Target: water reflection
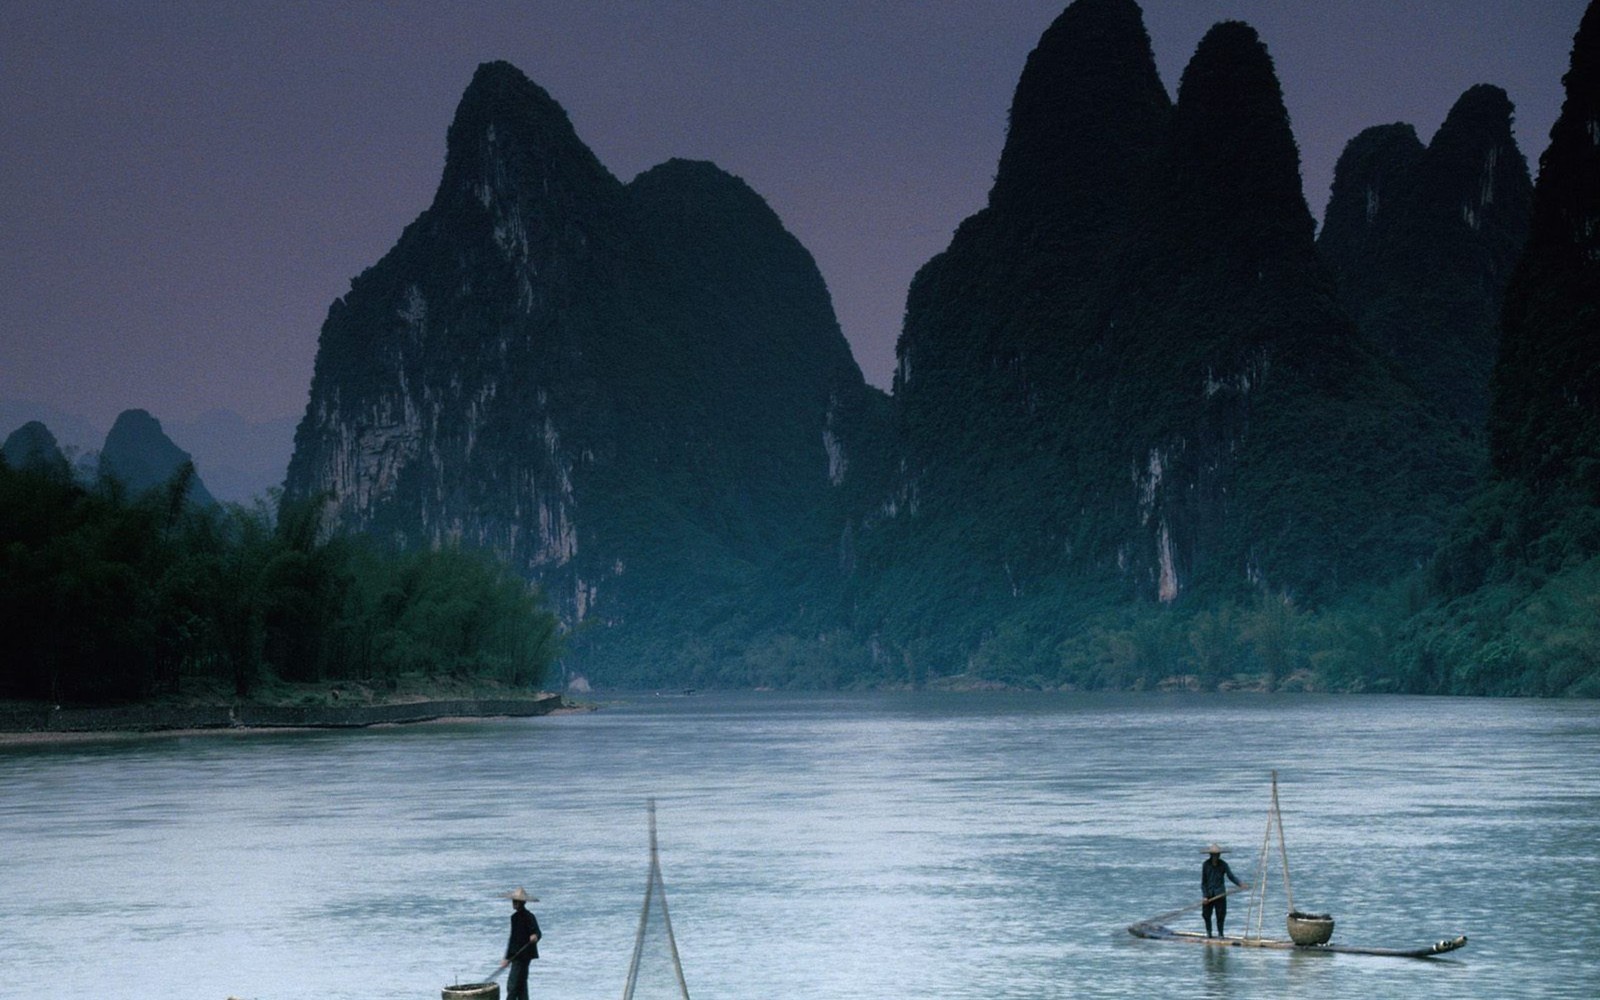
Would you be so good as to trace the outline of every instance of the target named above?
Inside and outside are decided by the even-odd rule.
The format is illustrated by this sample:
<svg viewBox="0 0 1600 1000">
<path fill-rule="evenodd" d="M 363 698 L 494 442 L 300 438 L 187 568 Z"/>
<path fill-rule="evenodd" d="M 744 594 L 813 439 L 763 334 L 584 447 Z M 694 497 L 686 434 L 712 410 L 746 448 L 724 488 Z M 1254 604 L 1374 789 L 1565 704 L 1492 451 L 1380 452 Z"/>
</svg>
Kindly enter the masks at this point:
<svg viewBox="0 0 1600 1000">
<path fill-rule="evenodd" d="M 1235 980 L 1229 977 L 1232 948 L 1206 946 L 1201 948 L 1203 959 L 1204 983 L 1203 996 L 1220 998 L 1233 997 L 1239 995 L 1235 987 Z"/>
</svg>

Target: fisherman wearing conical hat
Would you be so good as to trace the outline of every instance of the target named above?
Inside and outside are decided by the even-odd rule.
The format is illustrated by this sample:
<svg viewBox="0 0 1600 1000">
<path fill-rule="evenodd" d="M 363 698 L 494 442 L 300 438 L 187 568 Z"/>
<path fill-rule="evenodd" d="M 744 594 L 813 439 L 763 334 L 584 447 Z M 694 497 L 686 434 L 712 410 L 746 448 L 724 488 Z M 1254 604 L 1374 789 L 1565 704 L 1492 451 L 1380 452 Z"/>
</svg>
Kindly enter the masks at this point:
<svg viewBox="0 0 1600 1000">
<path fill-rule="evenodd" d="M 528 901 L 538 901 L 537 897 L 529 897 L 524 888 L 520 886 L 506 895 L 512 901 L 513 911 L 510 920 L 510 934 L 501 967 L 512 966 L 507 981 L 507 1000 L 528 1000 L 528 979 L 529 963 L 538 957 L 537 943 L 542 938 L 536 917 L 527 907 Z"/>
<path fill-rule="evenodd" d="M 1208 938 L 1212 937 L 1212 922 L 1214 913 L 1216 921 L 1216 936 L 1225 937 L 1224 928 L 1227 904 L 1225 879 L 1232 881 L 1235 886 L 1246 887 L 1234 874 L 1221 856 L 1225 849 L 1213 841 L 1206 849 L 1207 859 L 1202 865 L 1202 891 L 1204 903 L 1202 910 Z"/>
</svg>

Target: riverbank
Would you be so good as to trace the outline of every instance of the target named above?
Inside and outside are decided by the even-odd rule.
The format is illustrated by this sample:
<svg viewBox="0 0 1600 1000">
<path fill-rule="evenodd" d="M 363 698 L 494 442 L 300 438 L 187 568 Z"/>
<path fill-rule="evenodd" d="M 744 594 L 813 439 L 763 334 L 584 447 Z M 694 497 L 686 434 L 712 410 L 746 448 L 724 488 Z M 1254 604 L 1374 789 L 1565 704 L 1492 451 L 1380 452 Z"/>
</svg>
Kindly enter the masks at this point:
<svg viewBox="0 0 1600 1000">
<path fill-rule="evenodd" d="M 190 731 L 363 728 L 372 726 L 410 724 L 452 719 L 533 717 L 573 708 L 559 693 L 509 690 L 491 687 L 447 684 L 379 692 L 357 685 L 278 685 L 249 700 L 225 699 L 212 692 L 197 692 L 186 697 L 115 706 L 73 706 L 36 702 L 0 702 L 0 743 L 107 735 Z"/>
</svg>

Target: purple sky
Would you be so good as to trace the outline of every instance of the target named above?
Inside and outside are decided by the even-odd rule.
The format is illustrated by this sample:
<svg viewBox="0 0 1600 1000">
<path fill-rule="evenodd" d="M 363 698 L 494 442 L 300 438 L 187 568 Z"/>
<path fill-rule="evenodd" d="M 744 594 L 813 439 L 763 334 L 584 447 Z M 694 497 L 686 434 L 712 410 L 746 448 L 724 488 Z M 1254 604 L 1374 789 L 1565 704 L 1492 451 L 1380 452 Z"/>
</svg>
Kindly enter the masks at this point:
<svg viewBox="0 0 1600 1000">
<path fill-rule="evenodd" d="M 427 204 L 440 176 L 449 117 L 478 62 L 506 58 L 565 106 L 580 136 L 621 180 L 672 156 L 711 160 L 752 184 L 818 260 L 846 335 L 869 382 L 888 385 L 906 289 L 914 272 L 985 199 L 999 155 L 1011 96 L 1026 56 L 1066 0 L 803 2 L 592 0 L 349 3 L 6 0 L 0 45 L 0 400 L 40 402 L 108 427 L 117 412 L 135 406 L 176 421 L 222 406 L 255 421 L 299 415 L 305 404 L 318 331 L 327 308 Z M 1169 92 L 1207 27 L 1229 17 L 1253 23 L 1275 58 L 1302 155 L 1307 201 L 1320 217 L 1336 159 L 1346 140 L 1368 125 L 1406 120 L 1428 141 L 1459 93 L 1479 81 L 1504 86 L 1518 109 L 1517 139 L 1534 170 L 1561 102 L 1560 81 L 1586 0 L 1143 0 L 1146 20 Z"/>
</svg>

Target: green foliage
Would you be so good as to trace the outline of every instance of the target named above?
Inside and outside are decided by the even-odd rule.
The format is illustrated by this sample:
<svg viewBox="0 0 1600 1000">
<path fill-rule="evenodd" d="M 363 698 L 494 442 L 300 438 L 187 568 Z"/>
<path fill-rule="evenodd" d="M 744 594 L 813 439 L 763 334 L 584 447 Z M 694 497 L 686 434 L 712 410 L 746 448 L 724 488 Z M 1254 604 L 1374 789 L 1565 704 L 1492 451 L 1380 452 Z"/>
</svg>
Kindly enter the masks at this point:
<svg viewBox="0 0 1600 1000">
<path fill-rule="evenodd" d="M 264 681 L 391 680 L 401 675 L 489 679 L 518 688 L 536 687 L 558 650 L 556 622 L 535 590 L 484 553 L 455 549 L 394 553 L 361 539 L 322 538 L 314 504 L 288 504 L 276 519 L 269 505 L 202 507 L 181 503 L 192 474 L 183 469 L 167 484 L 130 500 L 113 481 L 88 489 L 47 469 L 14 470 L 0 462 L 0 592 L 0 628 L 9 649 L 0 660 L 0 697 L 100 703 L 178 694 L 187 680 L 220 680 L 246 698 Z"/>
<path fill-rule="evenodd" d="M 1367 591 L 1334 605 L 1307 609 L 1282 596 L 1258 595 L 1248 600 L 1187 607 L 1104 603 L 1066 622 L 1024 611 L 997 625 L 966 664 L 966 681 L 1039 689 L 1127 689 L 1393 691 L 1409 688 L 1400 660 L 1409 625 L 1424 599 L 1421 578 L 1416 574 L 1383 588 Z"/>
</svg>

